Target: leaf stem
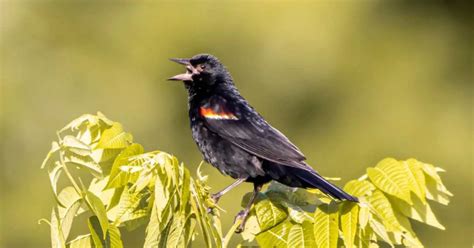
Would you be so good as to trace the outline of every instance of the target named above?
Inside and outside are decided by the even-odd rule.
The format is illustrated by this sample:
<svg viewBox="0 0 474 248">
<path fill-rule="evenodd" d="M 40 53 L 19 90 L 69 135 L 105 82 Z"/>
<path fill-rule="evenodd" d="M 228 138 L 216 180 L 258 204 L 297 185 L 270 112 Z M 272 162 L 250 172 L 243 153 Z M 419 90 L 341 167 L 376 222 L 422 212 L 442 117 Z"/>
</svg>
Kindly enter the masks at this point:
<svg viewBox="0 0 474 248">
<path fill-rule="evenodd" d="M 227 248 L 228 244 L 229 244 L 230 240 L 235 232 L 237 228 L 238 228 L 242 221 L 242 220 L 239 219 L 235 221 L 235 222 L 231 227 L 225 236 L 222 242 L 222 246 L 223 248 Z"/>
</svg>

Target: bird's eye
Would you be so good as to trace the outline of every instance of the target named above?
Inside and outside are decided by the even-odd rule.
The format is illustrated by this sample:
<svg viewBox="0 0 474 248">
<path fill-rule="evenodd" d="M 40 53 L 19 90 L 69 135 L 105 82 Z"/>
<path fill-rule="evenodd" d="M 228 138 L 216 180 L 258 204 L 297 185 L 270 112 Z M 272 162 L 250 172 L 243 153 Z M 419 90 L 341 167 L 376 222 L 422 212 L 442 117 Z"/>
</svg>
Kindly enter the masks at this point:
<svg viewBox="0 0 474 248">
<path fill-rule="evenodd" d="M 201 64 L 200 67 L 203 71 L 206 67 L 206 66 Z"/>
</svg>

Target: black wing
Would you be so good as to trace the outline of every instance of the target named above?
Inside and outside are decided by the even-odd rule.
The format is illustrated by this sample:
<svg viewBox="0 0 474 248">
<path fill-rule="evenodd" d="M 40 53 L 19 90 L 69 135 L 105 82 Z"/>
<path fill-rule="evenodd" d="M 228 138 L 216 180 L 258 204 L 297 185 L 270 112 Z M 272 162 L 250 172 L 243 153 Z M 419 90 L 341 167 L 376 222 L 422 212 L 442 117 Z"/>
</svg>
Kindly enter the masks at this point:
<svg viewBox="0 0 474 248">
<path fill-rule="evenodd" d="M 231 102 L 221 96 L 214 96 L 200 106 L 200 114 L 203 118 L 207 127 L 220 136 L 247 151 L 259 157 L 281 164 L 308 170 L 313 170 L 304 161 L 306 158 L 298 148 L 293 144 L 280 132 L 271 126 L 255 111 L 241 99 L 237 99 Z"/>
</svg>

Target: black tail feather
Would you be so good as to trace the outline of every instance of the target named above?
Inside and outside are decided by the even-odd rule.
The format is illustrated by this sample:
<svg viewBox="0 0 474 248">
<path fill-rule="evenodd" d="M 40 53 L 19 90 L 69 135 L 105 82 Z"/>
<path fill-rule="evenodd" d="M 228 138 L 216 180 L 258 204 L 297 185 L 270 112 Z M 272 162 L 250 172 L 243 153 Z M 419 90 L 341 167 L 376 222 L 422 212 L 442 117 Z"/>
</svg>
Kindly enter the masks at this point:
<svg viewBox="0 0 474 248">
<path fill-rule="evenodd" d="M 315 171 L 309 171 L 300 169 L 296 169 L 298 170 L 294 172 L 294 176 L 295 176 L 305 183 L 307 187 L 316 188 L 329 195 L 339 200 L 346 200 L 355 202 L 359 202 L 357 198 L 347 193 L 338 187 L 334 185 L 325 179 Z"/>
</svg>

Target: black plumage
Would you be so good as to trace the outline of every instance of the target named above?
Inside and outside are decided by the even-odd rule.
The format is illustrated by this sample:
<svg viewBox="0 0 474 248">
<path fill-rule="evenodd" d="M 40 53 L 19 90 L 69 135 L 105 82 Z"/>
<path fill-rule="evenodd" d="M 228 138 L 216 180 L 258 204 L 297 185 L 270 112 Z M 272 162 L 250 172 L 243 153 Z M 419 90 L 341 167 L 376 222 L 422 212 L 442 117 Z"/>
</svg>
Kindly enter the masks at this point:
<svg viewBox="0 0 474 248">
<path fill-rule="evenodd" d="M 245 220 L 255 197 L 262 185 L 270 181 L 275 180 L 291 187 L 316 188 L 333 197 L 340 200 L 359 201 L 354 197 L 348 194 L 322 177 L 304 161 L 306 159 L 302 152 L 284 135 L 265 121 L 263 117 L 242 97 L 234 85 L 232 77 L 218 59 L 211 55 L 201 54 L 188 59 L 171 59 L 176 62 L 186 66 L 187 72 L 170 78 L 170 80 L 183 81 L 188 92 L 189 98 L 189 115 L 193 137 L 206 161 L 215 167 L 222 173 L 237 179 L 235 183 L 213 196 L 216 201 L 226 192 L 244 181 L 254 183 L 254 195 L 246 209 L 239 214 L 243 219 L 240 231 L 244 226 Z"/>
</svg>

